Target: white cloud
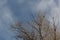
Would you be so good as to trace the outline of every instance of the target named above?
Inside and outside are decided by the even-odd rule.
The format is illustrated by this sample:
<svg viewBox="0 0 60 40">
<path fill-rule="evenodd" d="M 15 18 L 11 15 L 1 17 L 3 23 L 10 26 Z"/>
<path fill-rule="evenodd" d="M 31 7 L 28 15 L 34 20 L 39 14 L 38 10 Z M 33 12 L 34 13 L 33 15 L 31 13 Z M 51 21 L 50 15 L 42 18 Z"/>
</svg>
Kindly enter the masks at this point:
<svg viewBox="0 0 60 40">
<path fill-rule="evenodd" d="M 56 6 L 53 0 L 43 0 L 37 4 L 37 11 L 41 10 L 44 11 L 49 7 L 53 7 Z"/>
<path fill-rule="evenodd" d="M 48 12 L 49 16 L 46 17 L 50 17 L 50 20 L 52 20 L 51 16 L 52 17 L 55 17 L 56 24 L 58 24 L 58 20 L 60 23 L 59 19 L 60 20 L 59 16 L 60 18 L 60 0 L 57 0 L 56 1 L 58 1 L 58 5 L 57 7 L 55 0 L 42 0 L 43 1 L 41 1 L 38 3 L 37 4 L 35 7 L 35 8 L 37 12 L 42 11 L 42 12 L 46 11 L 46 9 L 50 8 L 50 12 Z"/>
</svg>

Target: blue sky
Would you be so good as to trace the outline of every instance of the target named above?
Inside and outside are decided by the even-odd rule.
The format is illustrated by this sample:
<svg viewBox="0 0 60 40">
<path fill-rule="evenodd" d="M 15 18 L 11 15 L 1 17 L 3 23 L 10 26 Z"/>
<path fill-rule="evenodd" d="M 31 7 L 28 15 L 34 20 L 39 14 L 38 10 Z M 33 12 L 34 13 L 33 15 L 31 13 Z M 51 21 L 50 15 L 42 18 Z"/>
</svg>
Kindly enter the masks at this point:
<svg viewBox="0 0 60 40">
<path fill-rule="evenodd" d="M 41 12 L 40 11 L 44 14 L 46 14 L 46 17 L 50 19 L 48 20 L 52 22 L 52 17 L 55 17 L 56 24 L 60 25 L 57 23 L 60 23 L 60 0 L 0 0 L 0 40 L 15 40 L 13 37 L 13 32 L 8 28 L 10 28 L 10 24 L 11 24 L 16 21 L 20 21 L 25 22 L 32 19 L 31 14 L 31 13 L 34 14 Z M 58 26 L 58 28 L 59 28 L 59 27 Z M 21 40 L 22 40 L 22 39 L 21 38 Z"/>
</svg>

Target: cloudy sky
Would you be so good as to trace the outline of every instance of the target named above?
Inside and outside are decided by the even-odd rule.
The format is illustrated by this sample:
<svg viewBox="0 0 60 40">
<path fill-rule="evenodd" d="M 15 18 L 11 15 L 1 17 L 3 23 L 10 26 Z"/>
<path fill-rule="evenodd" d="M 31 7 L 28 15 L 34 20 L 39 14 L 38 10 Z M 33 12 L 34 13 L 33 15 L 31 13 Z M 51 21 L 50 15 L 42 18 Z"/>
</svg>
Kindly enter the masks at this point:
<svg viewBox="0 0 60 40">
<path fill-rule="evenodd" d="M 46 14 L 46 17 L 49 18 L 50 21 L 53 21 L 51 20 L 53 16 L 54 17 L 57 25 L 59 25 L 60 21 L 60 0 L 0 0 L 0 40 L 16 40 L 13 38 L 13 34 L 12 31 L 8 28 L 10 28 L 10 24 L 16 21 L 23 21 L 24 22 L 28 20 L 31 20 L 32 16 L 31 18 L 31 13 L 35 14 L 40 12 L 40 11 L 44 13 L 42 14 Z M 22 40 L 22 39 L 21 38 L 21 40 Z"/>
</svg>

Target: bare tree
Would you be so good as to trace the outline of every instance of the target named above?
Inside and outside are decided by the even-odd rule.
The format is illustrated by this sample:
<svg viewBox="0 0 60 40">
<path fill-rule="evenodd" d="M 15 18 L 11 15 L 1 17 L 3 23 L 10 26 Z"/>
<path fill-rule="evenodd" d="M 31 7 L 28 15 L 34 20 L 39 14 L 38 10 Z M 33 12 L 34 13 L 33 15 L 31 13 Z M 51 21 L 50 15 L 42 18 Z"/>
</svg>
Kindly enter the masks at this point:
<svg viewBox="0 0 60 40">
<path fill-rule="evenodd" d="M 18 22 L 10 26 L 17 32 L 16 39 L 18 40 L 18 38 L 23 38 L 25 40 L 58 40 L 56 39 L 57 35 L 56 36 L 57 32 L 56 34 L 56 28 L 54 18 L 53 19 L 53 26 L 51 26 L 49 21 L 46 19 L 44 15 L 39 15 L 41 16 L 37 15 L 36 19 L 33 15 L 32 13 L 32 15 L 33 21 L 31 21 L 25 22 L 29 25 L 27 27 L 31 27 L 33 29 L 30 29 L 31 30 L 33 31 L 28 31 L 30 30 L 28 29 L 30 28 L 26 29 L 21 22 Z M 55 28 L 52 28 L 53 27 Z"/>
</svg>

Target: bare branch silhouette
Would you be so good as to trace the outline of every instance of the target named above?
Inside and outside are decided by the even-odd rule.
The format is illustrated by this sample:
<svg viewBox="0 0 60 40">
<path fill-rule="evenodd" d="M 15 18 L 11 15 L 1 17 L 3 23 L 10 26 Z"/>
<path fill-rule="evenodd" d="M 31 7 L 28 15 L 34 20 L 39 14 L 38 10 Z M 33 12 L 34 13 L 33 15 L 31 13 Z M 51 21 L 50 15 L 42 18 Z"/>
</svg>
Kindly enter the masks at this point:
<svg viewBox="0 0 60 40">
<path fill-rule="evenodd" d="M 25 40 L 57 40 L 58 39 L 59 40 L 60 36 L 59 37 L 57 36 L 58 32 L 55 30 L 57 29 L 55 24 L 54 17 L 53 20 L 53 26 L 49 24 L 51 23 L 46 19 L 44 15 L 39 15 L 41 16 L 37 15 L 38 17 L 35 18 L 33 14 L 31 14 L 33 19 L 33 21 L 30 21 L 26 22 L 28 26 L 26 27 L 31 27 L 32 29 L 28 28 L 28 29 L 25 28 L 21 22 L 17 22 L 17 23 L 11 25 L 12 28 L 16 31 L 17 31 L 17 35 L 16 36 L 17 40 L 19 39 L 17 38 L 23 38 Z M 28 30 L 30 29 L 30 31 Z M 52 29 L 52 27 L 53 27 L 53 28 Z M 31 30 L 32 30 L 32 31 L 31 32 Z"/>
</svg>

